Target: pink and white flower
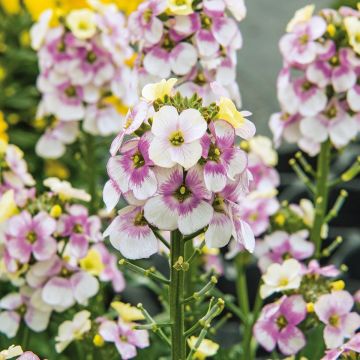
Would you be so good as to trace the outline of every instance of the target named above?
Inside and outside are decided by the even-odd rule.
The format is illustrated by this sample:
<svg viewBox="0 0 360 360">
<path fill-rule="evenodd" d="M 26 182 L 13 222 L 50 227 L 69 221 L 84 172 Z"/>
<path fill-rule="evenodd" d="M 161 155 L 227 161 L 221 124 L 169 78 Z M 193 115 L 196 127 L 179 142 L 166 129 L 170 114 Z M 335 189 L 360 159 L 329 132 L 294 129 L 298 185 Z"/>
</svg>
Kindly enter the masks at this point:
<svg viewBox="0 0 360 360">
<path fill-rule="evenodd" d="M 101 229 L 101 223 L 99 217 L 95 216 L 89 216 L 87 208 L 81 205 L 72 205 L 67 208 L 67 213 L 61 216 L 58 222 L 57 229 L 60 236 L 67 237 L 69 238 L 68 246 L 70 250 L 71 255 L 80 258 L 84 257 L 86 255 L 90 242 L 98 242 L 102 240 Z"/>
<path fill-rule="evenodd" d="M 152 224 L 163 230 L 174 230 L 178 228 L 182 234 L 187 235 L 199 230 L 209 224 L 213 214 L 213 208 L 209 202 L 211 194 L 205 186 L 202 172 L 200 166 L 192 167 L 186 174 L 180 166 L 176 166 L 170 169 L 162 168 L 157 171 L 158 182 L 159 186 L 158 191 L 159 195 L 154 196 L 147 201 L 144 207 L 144 217 Z"/>
<path fill-rule="evenodd" d="M 305 346 L 306 342 L 304 334 L 297 326 L 299 324 L 306 318 L 306 304 L 301 295 L 294 295 L 289 297 L 284 296 L 279 300 L 277 302 L 265 305 L 254 327 L 254 335 L 257 341 L 269 352 L 273 351 L 277 345 L 282 353 L 285 355 L 292 355 L 296 353 Z"/>
<path fill-rule="evenodd" d="M 149 157 L 149 150 L 151 137 L 145 135 L 138 139 L 131 140 L 122 145 L 120 151 L 121 155 L 110 157 L 107 166 L 108 174 L 110 179 L 105 188 L 108 191 L 104 191 L 104 199 L 106 204 L 115 204 L 115 199 L 119 200 L 121 193 L 132 191 L 135 197 L 140 200 L 144 200 L 154 195 L 157 189 L 157 182 L 156 177 L 152 168 L 153 163 Z M 111 210 L 111 206 L 107 206 L 108 210 Z"/>
<path fill-rule="evenodd" d="M 299 260 L 303 260 L 308 258 L 314 253 L 314 244 L 306 240 L 308 236 L 308 231 L 304 230 L 293 234 L 289 234 L 283 231 L 277 231 L 265 237 L 263 241 L 259 241 L 256 248 L 256 253 L 259 258 L 258 264 L 263 273 L 268 267 L 273 263 L 282 263 L 285 259 L 292 258 Z"/>
<path fill-rule="evenodd" d="M 9 338 L 15 337 L 20 326 L 22 312 L 24 315 L 24 321 L 29 328 L 36 332 L 44 331 L 47 327 L 50 319 L 51 312 L 51 308 L 44 303 L 39 296 L 30 296 L 26 293 L 26 289 L 21 289 L 20 292 L 9 293 L 0 300 L 0 331 Z M 21 291 L 25 290 L 25 292 Z"/>
<path fill-rule="evenodd" d="M 137 348 L 145 348 L 149 346 L 149 341 L 148 334 L 146 330 L 134 330 L 132 324 L 126 323 L 119 318 L 117 322 L 109 320 L 100 320 L 99 333 L 103 339 L 107 342 L 114 343 L 119 353 L 124 360 L 129 359 L 136 357 L 137 353 Z"/>
<path fill-rule="evenodd" d="M 324 334 L 324 338 L 327 348 L 333 349 L 339 347 L 343 344 L 345 338 L 349 338 L 353 336 L 355 332 L 360 326 L 360 316 L 355 312 L 351 312 L 354 302 L 353 297 L 346 291 L 337 291 L 330 294 L 322 295 L 316 302 L 314 307 L 316 315 L 319 317 L 320 321 L 325 324 Z"/>
<path fill-rule="evenodd" d="M 342 355 L 348 356 L 352 356 L 353 354 L 356 356 L 355 354 L 360 354 L 360 333 L 357 333 L 347 342 L 339 347 L 335 349 L 327 350 L 325 356 L 320 360 L 335 360 L 339 359 Z"/>
<path fill-rule="evenodd" d="M 30 262 L 32 254 L 36 260 L 48 260 L 56 253 L 57 247 L 56 240 L 52 237 L 56 229 L 56 221 L 43 211 L 32 217 L 31 214 L 26 210 L 25 210 L 19 214 L 8 220 L 8 226 L 6 232 L 6 246 L 10 256 L 24 264 Z"/>
<path fill-rule="evenodd" d="M 224 189 L 228 180 L 234 180 L 235 177 L 245 171 L 247 164 L 247 160 L 246 153 L 242 150 L 234 146 L 235 136 L 235 130 L 228 122 L 221 120 L 213 122 L 210 126 L 211 135 L 205 134 L 201 140 L 202 148 L 202 156 L 206 162 L 204 166 L 204 179 L 206 186 L 209 191 L 218 192 Z"/>
<path fill-rule="evenodd" d="M 144 216 L 144 210 L 143 206 L 130 205 L 120 210 L 117 217 L 112 222 L 104 233 L 104 238 L 109 236 L 111 244 L 124 255 L 123 256 L 130 259 L 134 259 L 147 258 L 158 252 L 159 248 L 158 241 L 154 233 L 150 227 Z"/>
<path fill-rule="evenodd" d="M 308 22 L 297 24 L 291 32 L 283 36 L 280 42 L 280 49 L 286 61 L 293 63 L 308 64 L 314 61 L 316 57 L 318 49 L 318 45 L 316 41 L 318 39 L 326 32 L 326 23 L 323 18 L 314 15 Z"/>
</svg>

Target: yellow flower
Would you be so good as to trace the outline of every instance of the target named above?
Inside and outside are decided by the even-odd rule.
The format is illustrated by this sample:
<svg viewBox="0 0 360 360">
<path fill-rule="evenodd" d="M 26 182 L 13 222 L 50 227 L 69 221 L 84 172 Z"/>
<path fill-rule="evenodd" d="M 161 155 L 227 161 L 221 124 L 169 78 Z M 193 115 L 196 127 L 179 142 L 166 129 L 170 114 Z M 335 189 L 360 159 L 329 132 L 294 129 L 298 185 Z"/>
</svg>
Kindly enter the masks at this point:
<svg viewBox="0 0 360 360">
<path fill-rule="evenodd" d="M 275 216 L 274 220 L 277 225 L 282 226 L 285 224 L 286 219 L 284 215 L 280 213 Z"/>
<path fill-rule="evenodd" d="M 208 358 L 206 357 L 214 356 L 217 352 L 219 348 L 219 344 L 207 339 L 203 339 L 200 344 L 200 345 L 194 354 L 194 359 L 202 360 Z M 196 344 L 198 340 L 198 338 L 194 336 L 193 336 L 188 339 L 188 344 L 191 349 L 194 349 Z"/>
<path fill-rule="evenodd" d="M 171 14 L 178 15 L 188 15 L 193 13 L 194 12 L 192 6 L 192 0 L 167 0 L 167 4 L 168 10 Z"/>
<path fill-rule="evenodd" d="M 4 116 L 2 112 L 0 110 L 0 140 L 1 140 L 6 144 L 8 141 L 8 136 L 6 132 L 6 131 L 8 128 L 8 126 L 4 118 Z M 1 150 L 0 152 L 1 154 Z"/>
<path fill-rule="evenodd" d="M 1 7 L 2 7 L 7 14 L 11 14 L 11 15 L 20 13 L 21 9 L 20 1 L 18 0 L 0 0 Z"/>
<path fill-rule="evenodd" d="M 233 101 L 228 98 L 224 97 L 221 97 L 220 100 L 219 105 L 219 109 L 218 118 L 223 120 L 231 124 L 235 129 L 239 128 L 245 123 L 245 119 L 241 113 L 237 109 Z"/>
<path fill-rule="evenodd" d="M 287 32 L 291 32 L 297 24 L 305 22 L 309 20 L 312 16 L 315 9 L 315 5 L 311 4 L 304 7 L 296 11 L 294 16 L 290 21 L 287 26 L 286 29 Z"/>
<path fill-rule="evenodd" d="M 97 347 L 102 347 L 104 344 L 105 343 L 103 338 L 100 334 L 96 334 L 93 339 L 93 344 Z"/>
<path fill-rule="evenodd" d="M 148 84 L 143 88 L 142 93 L 143 98 L 144 98 L 148 101 L 154 101 L 157 99 L 161 99 L 163 100 L 165 95 L 170 95 L 175 84 L 176 84 L 177 80 L 178 79 L 172 78 L 168 79 L 170 80 L 164 80 L 164 79 L 157 83 Z"/>
<path fill-rule="evenodd" d="M 80 267 L 84 270 L 93 275 L 98 276 L 104 271 L 105 267 L 102 261 L 100 253 L 94 249 L 90 249 L 85 257 L 80 260 Z"/>
<path fill-rule="evenodd" d="M 95 35 L 96 31 L 96 14 L 92 10 L 86 9 L 82 9 L 78 10 L 73 10 L 67 17 L 66 22 L 68 26 L 76 38 L 83 40 L 90 38 Z"/>
<path fill-rule="evenodd" d="M 342 280 L 338 280 L 333 282 L 329 285 L 331 285 L 331 289 L 334 291 L 340 291 L 344 289 L 345 287 L 345 282 Z"/>
<path fill-rule="evenodd" d="M 120 302 L 121 301 L 116 301 L 111 303 L 111 307 L 118 313 L 120 318 L 126 322 L 131 322 L 140 320 L 144 320 L 144 317 L 141 311 L 136 307 L 129 305 L 131 304 Z"/>
<path fill-rule="evenodd" d="M 0 155 L 4 154 L 6 151 L 8 144 L 6 140 L 5 142 L 5 140 L 1 138 L 1 135 L 0 137 Z"/>
<path fill-rule="evenodd" d="M 56 204 L 58 205 L 54 205 L 51 209 L 50 212 L 50 216 L 54 218 L 58 218 L 60 217 L 62 213 L 62 209 L 60 205 Z"/>
<path fill-rule="evenodd" d="M 38 20 L 41 14 L 46 10 L 50 9 L 54 10 L 57 14 L 65 14 L 75 9 L 88 8 L 88 4 L 87 0 L 24 0 L 25 5 L 34 20 Z M 52 25 L 56 25 L 55 21 Z M 8 0 L 3 0 L 6 1 Z"/>
<path fill-rule="evenodd" d="M 314 311 L 314 303 L 312 302 L 310 302 L 306 304 L 306 308 L 308 313 L 313 313 Z"/>
<path fill-rule="evenodd" d="M 18 209 L 14 198 L 14 191 L 12 190 L 8 190 L 1 196 L 0 201 L 0 223 L 4 222 L 5 221 L 17 213 L 18 213 Z"/>
<path fill-rule="evenodd" d="M 358 18 L 354 17 L 348 17 L 344 19 L 344 21 L 345 27 L 349 38 L 349 42 L 352 47 L 356 53 L 360 55 L 360 21 Z"/>
<path fill-rule="evenodd" d="M 45 164 L 45 175 L 48 177 L 56 177 L 60 179 L 65 179 L 69 178 L 70 174 L 69 169 L 63 164 L 59 161 L 55 160 L 47 160 Z"/>
</svg>

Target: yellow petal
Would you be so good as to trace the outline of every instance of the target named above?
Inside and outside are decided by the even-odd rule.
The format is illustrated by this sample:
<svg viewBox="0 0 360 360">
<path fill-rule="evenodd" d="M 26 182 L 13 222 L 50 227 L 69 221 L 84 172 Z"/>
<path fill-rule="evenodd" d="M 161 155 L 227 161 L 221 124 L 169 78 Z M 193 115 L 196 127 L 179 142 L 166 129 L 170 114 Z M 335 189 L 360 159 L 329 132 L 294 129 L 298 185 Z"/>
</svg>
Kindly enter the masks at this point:
<svg viewBox="0 0 360 360">
<path fill-rule="evenodd" d="M 141 311 L 137 308 L 127 303 L 125 303 L 118 301 L 116 301 L 111 303 L 111 307 L 118 313 L 120 318 L 126 322 L 130 322 L 144 319 L 144 317 Z"/>
<path fill-rule="evenodd" d="M 18 209 L 14 198 L 14 191 L 12 190 L 8 190 L 1 196 L 0 201 L 0 223 L 1 223 L 18 213 Z"/>
</svg>

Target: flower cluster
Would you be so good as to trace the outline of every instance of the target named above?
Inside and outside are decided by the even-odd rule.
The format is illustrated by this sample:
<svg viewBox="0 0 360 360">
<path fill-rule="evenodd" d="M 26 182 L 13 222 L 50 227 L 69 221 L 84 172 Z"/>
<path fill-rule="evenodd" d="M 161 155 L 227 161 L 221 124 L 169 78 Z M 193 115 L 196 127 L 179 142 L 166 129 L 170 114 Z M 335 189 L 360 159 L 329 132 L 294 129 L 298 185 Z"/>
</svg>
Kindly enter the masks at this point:
<svg viewBox="0 0 360 360">
<path fill-rule="evenodd" d="M 115 320 L 113 315 L 107 314 L 91 320 L 91 313 L 86 310 L 81 311 L 75 314 L 72 320 L 66 320 L 58 327 L 58 335 L 55 337 L 57 353 L 61 353 L 74 341 L 78 341 L 91 340 L 96 347 L 103 347 L 107 344 L 114 344 L 120 354 L 122 359 L 126 360 L 136 357 L 137 353 L 137 348 L 144 348 L 149 346 L 149 338 L 147 330 L 138 330 L 134 328 L 138 325 L 135 321 L 144 320 L 144 316 L 140 310 L 128 304 L 116 301 L 111 303 L 112 312 L 116 312 Z"/>
<path fill-rule="evenodd" d="M 359 133 L 360 119 L 360 98 L 359 75 L 360 65 L 359 58 L 360 50 L 358 40 L 360 33 L 360 12 L 350 8 L 342 7 L 337 11 L 330 9 L 321 10 L 318 15 L 313 15 L 315 5 L 310 5 L 296 12 L 295 16 L 287 26 L 287 32 L 280 41 L 280 48 L 284 61 L 284 66 L 280 73 L 278 80 L 278 98 L 281 105 L 281 112 L 273 115 L 270 121 L 270 126 L 274 134 L 276 143 L 280 143 L 281 137 L 292 143 L 297 143 L 300 148 L 312 156 L 319 153 L 321 143 L 329 140 L 334 147 L 338 149 L 347 145 Z"/>
<path fill-rule="evenodd" d="M 235 145 L 235 134 L 247 140 L 255 134 L 254 124 L 243 116 L 248 113 L 238 111 L 232 101 L 227 98 L 221 97 L 218 102 L 205 107 L 196 94 L 190 98 L 182 97 L 179 92 L 175 94 L 172 87 L 176 80 L 172 79 L 155 84 L 148 84 L 143 90 L 143 99 L 128 114 L 125 127 L 114 140 L 111 149 L 112 156 L 108 162 L 107 169 L 110 178 L 104 189 L 104 200 L 109 210 L 114 209 L 121 196 L 130 204 L 121 210 L 104 235 L 109 236 L 112 244 L 126 257 L 132 259 L 149 257 L 158 251 L 157 231 L 171 231 L 177 229 L 184 235 L 190 235 L 203 229 L 205 234 L 205 242 L 208 247 L 223 247 L 233 238 L 246 249 L 254 251 L 254 236 L 249 225 L 239 215 L 239 205 L 248 189 L 251 175 L 247 167 L 247 153 Z M 130 136 L 127 141 L 123 141 L 125 135 Z"/>
<path fill-rule="evenodd" d="M 276 151 L 274 150 L 270 139 L 263 136 L 256 136 L 247 141 L 242 141 L 240 145 L 248 154 L 248 168 L 252 175 L 252 180 L 250 184 L 249 193 L 245 195 L 240 207 L 239 208 L 239 214 L 250 226 L 255 236 L 257 237 L 264 233 L 269 228 L 271 216 L 275 214 L 279 208 L 279 202 L 276 197 L 277 191 L 280 181 L 279 175 L 275 168 L 278 159 Z M 227 258 L 231 258 L 241 250 L 233 241 L 230 252 L 227 254 Z"/>
<path fill-rule="evenodd" d="M 246 16 L 246 10 L 243 0 L 197 1 L 149 0 L 142 3 L 135 12 L 129 16 L 129 29 L 131 34 L 132 42 L 137 45 L 139 52 L 137 66 L 140 88 L 149 83 L 172 77 L 181 78 L 178 89 L 183 96 L 190 96 L 195 92 L 204 99 L 204 103 L 208 104 L 214 100 L 213 93 L 214 88 L 233 100 L 239 106 L 241 101 L 238 86 L 236 82 L 236 70 L 237 56 L 236 51 L 242 47 L 242 38 L 236 20 L 240 21 Z M 227 15 L 228 10 L 234 18 Z"/>
<path fill-rule="evenodd" d="M 350 339 L 349 344 L 355 343 L 358 335 L 354 334 L 360 326 L 360 316 L 352 310 L 354 303 L 354 298 L 350 293 L 344 290 L 344 282 L 340 280 L 334 281 L 334 277 L 338 276 L 340 272 L 333 264 L 322 268 L 316 260 L 311 260 L 308 265 L 304 265 L 297 261 L 296 257 L 302 259 L 309 256 L 311 250 L 310 243 L 306 246 L 301 246 L 305 241 L 299 239 L 299 246 L 293 237 L 288 237 L 287 241 L 289 252 L 293 258 L 286 260 L 281 264 L 276 261 L 269 265 L 262 278 L 263 282 L 260 289 L 261 298 L 266 298 L 275 293 L 283 293 L 281 298 L 265 306 L 262 310 L 261 314 L 254 327 L 254 335 L 258 342 L 269 352 L 273 351 L 277 345 L 284 355 L 292 355 L 298 353 L 306 344 L 306 338 L 304 332 L 323 324 L 324 328 L 323 335 L 326 347 L 328 351 L 324 359 L 336 359 L 338 356 L 330 357 L 330 354 L 340 354 L 345 351 L 359 352 L 359 347 L 347 347 L 346 339 Z M 278 256 L 277 248 L 285 248 L 285 242 L 286 234 L 275 233 L 268 242 L 276 246 L 272 253 L 273 257 Z M 306 255 L 303 250 L 309 250 Z"/>
<path fill-rule="evenodd" d="M 132 89 L 133 79 L 133 72 L 130 65 L 133 52 L 128 42 L 129 38 L 128 31 L 125 26 L 125 16 L 113 5 L 105 5 L 94 3 L 94 9 L 85 8 L 73 10 L 64 16 L 57 19 L 55 12 L 51 9 L 43 12 L 39 20 L 31 29 L 32 47 L 38 51 L 40 74 L 37 81 L 37 86 L 42 95 L 37 116 L 45 119 L 48 125 L 45 133 L 37 143 L 36 150 L 40 156 L 50 158 L 60 157 L 65 152 L 65 145 L 75 141 L 79 131 L 79 121 L 83 120 L 82 126 L 84 131 L 93 135 L 107 136 L 120 130 L 123 117 L 126 113 L 127 107 L 133 104 L 138 94 Z M 60 23 L 56 26 L 51 26 L 55 17 Z"/>
<path fill-rule="evenodd" d="M 10 338 L 14 337 L 18 331 L 21 319 L 35 332 L 43 331 L 47 328 L 52 312 L 63 312 L 77 304 L 87 305 L 89 300 L 98 293 L 100 286 L 98 281 L 112 282 L 114 291 L 118 292 L 124 289 L 125 284 L 122 274 L 116 266 L 116 257 L 109 252 L 102 242 L 101 223 L 98 216 L 90 216 L 86 207 L 77 203 L 75 199 L 89 200 L 85 191 L 72 188 L 69 183 L 63 183 L 55 179 L 47 179 L 44 185 L 51 186 L 50 192 L 46 192 L 31 199 L 22 207 L 18 206 L 17 214 L 9 215 L 2 225 L 3 238 L 1 261 L 1 279 L 11 281 L 13 289 L 0 299 L 0 331 Z"/>
<path fill-rule="evenodd" d="M 1 177 L 0 182 L 1 210 L 0 223 L 6 217 L 6 213 L 11 212 L 16 205 L 23 206 L 29 198 L 32 198 L 35 194 L 35 189 L 32 187 L 36 184 L 28 170 L 26 162 L 23 157 L 24 155 L 22 151 L 15 145 L 0 140 L 0 164 L 1 171 L 0 175 Z"/>
</svg>

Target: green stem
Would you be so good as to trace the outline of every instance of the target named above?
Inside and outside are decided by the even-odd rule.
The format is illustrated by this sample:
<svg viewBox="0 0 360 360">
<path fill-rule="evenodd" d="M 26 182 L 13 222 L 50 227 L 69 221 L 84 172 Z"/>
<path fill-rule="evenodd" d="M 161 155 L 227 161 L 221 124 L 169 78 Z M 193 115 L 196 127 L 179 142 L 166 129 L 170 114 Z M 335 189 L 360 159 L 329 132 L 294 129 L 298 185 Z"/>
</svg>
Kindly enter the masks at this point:
<svg viewBox="0 0 360 360">
<path fill-rule="evenodd" d="M 236 266 L 237 270 L 237 277 L 236 286 L 238 302 L 240 308 L 245 315 L 249 314 L 250 307 L 249 309 L 248 293 L 246 277 L 245 261 L 245 257 L 243 253 L 239 253 L 236 258 L 235 261 Z"/>
<path fill-rule="evenodd" d="M 328 202 L 328 196 L 329 190 L 328 185 L 328 181 L 330 170 L 330 166 L 331 144 L 329 140 L 325 141 L 327 142 L 322 143 L 320 153 L 318 157 L 317 168 L 315 196 L 314 198 L 315 208 L 315 217 L 313 227 L 311 233 L 311 239 L 315 245 L 315 257 L 320 259 L 321 253 L 321 244 L 322 240 L 321 233 L 325 218 L 327 210 Z"/>
<path fill-rule="evenodd" d="M 243 351 L 242 357 L 244 360 L 248 360 L 250 355 L 250 351 L 251 331 L 252 329 L 249 317 L 250 311 L 248 292 L 246 277 L 246 260 L 247 254 L 239 253 L 236 258 L 235 261 L 237 272 L 237 277 L 236 286 L 238 302 L 240 308 L 245 316 L 244 326 L 243 333 L 242 347 Z"/>
<path fill-rule="evenodd" d="M 172 324 L 171 339 L 171 360 L 186 360 L 186 339 L 184 335 L 184 307 L 183 303 L 184 295 L 184 270 L 181 265 L 184 263 L 185 249 L 183 238 L 181 234 L 177 229 L 171 233 L 170 258 L 171 259 L 170 266 L 170 285 L 169 294 L 170 316 L 170 320 Z"/>
</svg>

